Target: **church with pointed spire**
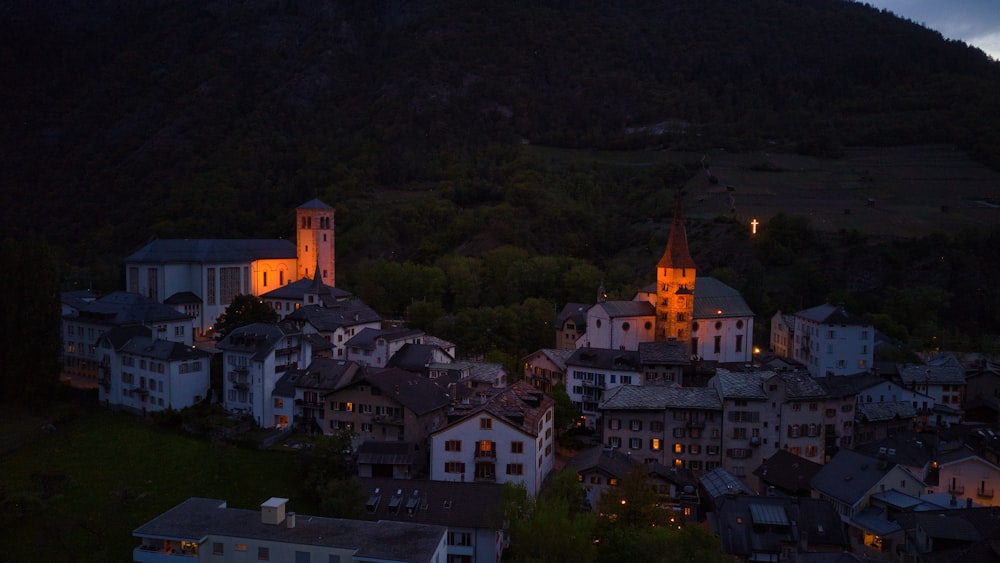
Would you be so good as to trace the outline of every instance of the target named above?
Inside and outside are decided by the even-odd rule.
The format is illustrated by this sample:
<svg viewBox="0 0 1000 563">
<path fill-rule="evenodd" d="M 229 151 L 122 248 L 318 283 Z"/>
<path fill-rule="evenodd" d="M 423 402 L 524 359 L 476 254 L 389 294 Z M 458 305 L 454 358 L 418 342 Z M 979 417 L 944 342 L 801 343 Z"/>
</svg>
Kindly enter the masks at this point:
<svg viewBox="0 0 1000 563">
<path fill-rule="evenodd" d="M 564 311 L 557 319 L 557 348 L 572 349 L 588 348 L 623 351 L 639 351 L 641 345 L 653 342 L 680 343 L 689 353 L 691 359 L 717 362 L 721 364 L 745 364 L 752 360 L 754 314 L 737 290 L 712 277 L 698 276 L 697 267 L 690 253 L 681 199 L 677 199 L 665 251 L 656 266 L 654 283 L 642 289 L 629 301 L 616 301 L 599 298 L 596 303 L 585 309 L 579 303 L 567 304 L 573 314 Z M 604 297 L 603 286 L 598 293 Z"/>
<path fill-rule="evenodd" d="M 141 294 L 171 306 L 194 318 L 194 330 L 201 334 L 210 334 L 214 322 L 237 295 L 251 294 L 259 297 L 270 293 L 272 306 L 295 307 L 309 299 L 342 299 L 346 293 L 335 289 L 335 236 L 334 208 L 319 199 L 314 199 L 296 208 L 295 241 L 280 239 L 159 239 L 151 241 L 125 259 L 126 291 Z"/>
</svg>

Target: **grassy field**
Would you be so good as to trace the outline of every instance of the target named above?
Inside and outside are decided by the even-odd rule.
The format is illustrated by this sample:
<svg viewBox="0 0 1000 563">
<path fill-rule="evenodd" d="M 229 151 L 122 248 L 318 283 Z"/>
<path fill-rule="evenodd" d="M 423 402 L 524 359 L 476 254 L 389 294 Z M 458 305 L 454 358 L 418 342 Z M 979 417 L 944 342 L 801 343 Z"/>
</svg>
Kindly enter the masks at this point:
<svg viewBox="0 0 1000 563">
<path fill-rule="evenodd" d="M 0 537 L 0 561 L 12 563 L 43 561 L 114 562 L 131 561 L 131 551 L 139 543 L 131 534 L 133 529 L 185 499 L 196 496 L 226 499 L 232 507 L 255 509 L 270 496 L 290 497 L 293 510 L 308 514 L 317 512 L 316 504 L 300 495 L 297 457 L 293 454 L 242 449 L 226 444 L 203 441 L 147 425 L 132 416 L 94 410 L 49 428 L 43 416 L 31 415 L 0 421 L 4 449 L 0 454 L 0 494 L 2 498 Z"/>
<path fill-rule="evenodd" d="M 970 159 L 958 150 L 945 146 L 929 146 L 848 148 L 842 158 L 824 159 L 793 154 L 761 152 L 734 153 L 719 149 L 698 153 L 667 151 L 586 151 L 545 147 L 528 147 L 531 153 L 547 161 L 585 162 L 632 167 L 674 163 L 704 163 L 719 182 L 710 184 L 707 174 L 696 174 L 686 185 L 686 215 L 691 218 L 708 219 L 731 215 L 734 204 L 736 217 L 747 222 L 756 217 L 761 223 L 780 212 L 811 217 L 814 229 L 829 232 L 854 229 L 871 236 L 921 236 L 937 231 L 955 233 L 967 228 L 988 229 L 1000 221 L 1000 174 Z"/>
</svg>

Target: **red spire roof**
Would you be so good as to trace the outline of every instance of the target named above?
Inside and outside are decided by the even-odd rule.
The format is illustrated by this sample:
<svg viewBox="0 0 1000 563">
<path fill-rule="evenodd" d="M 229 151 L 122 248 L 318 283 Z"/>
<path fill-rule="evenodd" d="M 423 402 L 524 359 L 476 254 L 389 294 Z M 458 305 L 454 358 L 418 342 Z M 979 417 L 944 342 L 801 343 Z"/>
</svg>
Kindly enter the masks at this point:
<svg viewBox="0 0 1000 563">
<path fill-rule="evenodd" d="M 666 248 L 664 253 L 658 264 L 658 268 L 687 268 L 696 269 L 696 266 L 690 254 L 689 250 L 684 222 L 681 197 L 678 195 L 677 201 L 672 224 Z"/>
</svg>

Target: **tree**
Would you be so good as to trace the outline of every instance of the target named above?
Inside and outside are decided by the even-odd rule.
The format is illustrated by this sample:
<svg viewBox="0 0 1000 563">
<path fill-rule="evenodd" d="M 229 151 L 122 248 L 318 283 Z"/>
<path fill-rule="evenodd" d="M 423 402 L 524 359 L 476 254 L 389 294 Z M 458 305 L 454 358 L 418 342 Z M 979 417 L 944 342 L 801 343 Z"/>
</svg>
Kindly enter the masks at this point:
<svg viewBox="0 0 1000 563">
<path fill-rule="evenodd" d="M 303 477 L 302 481 L 304 495 L 318 498 L 325 515 L 333 517 L 356 518 L 363 517 L 366 496 L 361 482 L 356 478 L 347 458 L 347 453 L 351 449 L 352 433 L 344 431 L 333 435 L 318 436 L 309 449 L 304 451 L 300 460 Z"/>
<path fill-rule="evenodd" d="M 554 409 L 555 413 L 555 418 L 554 423 L 557 433 L 561 433 L 575 426 L 582 413 L 580 409 L 572 400 L 567 393 L 565 384 L 561 382 L 554 385 L 547 394 L 555 401 Z"/>
<path fill-rule="evenodd" d="M 255 323 L 276 323 L 279 319 L 279 314 L 257 297 L 249 294 L 237 295 L 223 313 L 216 320 L 214 327 L 219 336 L 224 336 L 233 330 L 240 327 Z"/>
<path fill-rule="evenodd" d="M 1 307 L 5 338 L 0 346 L 0 359 L 5 367 L 0 376 L 0 391 L 5 399 L 28 404 L 45 403 L 57 388 L 60 369 L 61 341 L 61 311 L 58 268 L 53 250 L 43 238 L 29 238 L 23 241 L 5 240 L 0 248 L 0 261 L 8 271 L 0 283 L 4 296 Z"/>
<path fill-rule="evenodd" d="M 685 526 L 683 520 L 672 511 L 663 509 L 659 504 L 658 494 L 649 481 L 645 471 L 640 466 L 622 478 L 617 486 L 605 491 L 598 503 L 600 513 L 595 532 L 598 543 L 598 562 L 611 562 L 640 561 L 660 562 L 721 561 L 721 548 L 717 538 L 699 526 Z"/>
<path fill-rule="evenodd" d="M 593 519 L 590 512 L 580 512 L 580 501 L 583 493 L 574 470 L 566 469 L 553 477 L 550 483 L 536 499 L 529 498 L 523 485 L 505 484 L 503 496 L 503 516 L 510 538 L 509 560 L 526 563 L 559 561 L 588 563 L 594 561 L 596 553 L 593 546 Z"/>
</svg>

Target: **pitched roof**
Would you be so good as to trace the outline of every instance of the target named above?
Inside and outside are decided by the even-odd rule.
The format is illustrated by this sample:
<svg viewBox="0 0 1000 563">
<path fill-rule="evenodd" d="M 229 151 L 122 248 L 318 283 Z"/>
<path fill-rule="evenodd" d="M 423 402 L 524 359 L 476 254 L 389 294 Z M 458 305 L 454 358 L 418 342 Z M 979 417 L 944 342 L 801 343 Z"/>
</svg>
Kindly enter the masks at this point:
<svg viewBox="0 0 1000 563">
<path fill-rule="evenodd" d="M 166 538 L 199 542 L 209 535 L 268 540 L 277 542 L 356 550 L 356 558 L 429 562 L 440 544 L 446 531 L 444 527 L 406 522 L 369 521 L 299 515 L 294 527 L 262 523 L 261 511 L 228 508 L 225 501 L 216 499 L 190 498 L 135 529 L 132 536 Z"/>
<path fill-rule="evenodd" d="M 149 327 L 138 325 L 132 325 L 121 327 L 115 327 L 105 332 L 98 340 L 106 341 L 110 343 L 113 349 L 118 350 L 131 339 L 137 337 L 149 337 L 153 334 Z"/>
<path fill-rule="evenodd" d="M 772 376 L 773 372 L 761 372 L 735 373 L 719 367 L 710 382 L 714 382 L 715 387 L 724 399 L 742 399 L 765 400 L 767 396 L 761 385 L 762 378 Z"/>
<path fill-rule="evenodd" d="M 420 375 L 397 368 L 389 368 L 370 373 L 364 379 L 373 386 L 378 388 L 384 395 L 393 398 L 406 408 L 418 415 L 422 415 L 438 409 L 444 408 L 451 404 L 451 399 L 445 390 L 434 382 Z"/>
<path fill-rule="evenodd" d="M 905 385 L 923 383 L 943 385 L 964 385 L 966 380 L 964 367 L 952 356 L 945 355 L 934 359 L 926 364 L 920 365 L 899 365 L 898 370 L 900 379 Z"/>
<path fill-rule="evenodd" d="M 147 244 L 125 259 L 125 263 L 174 263 L 178 262 L 197 263 L 242 263 L 265 259 L 293 259 L 297 257 L 295 245 L 291 241 L 278 239 L 159 239 Z"/>
<path fill-rule="evenodd" d="M 916 411 L 911 402 L 905 401 L 891 401 L 889 402 L 861 402 L 857 403 L 857 416 L 861 419 L 873 422 L 891 420 L 896 418 L 909 419 L 916 416 Z"/>
<path fill-rule="evenodd" d="M 137 336 L 130 339 L 120 348 L 120 352 L 166 361 L 184 361 L 210 358 L 212 353 L 177 342 L 159 339 L 154 339 L 148 336 Z"/>
<path fill-rule="evenodd" d="M 329 358 L 315 358 L 305 370 L 300 370 L 294 380 L 295 387 L 322 390 L 326 392 L 333 392 L 365 377 L 365 368 L 356 362 Z"/>
<path fill-rule="evenodd" d="M 188 316 L 169 306 L 160 303 L 141 294 L 122 291 L 116 291 L 92 302 L 78 303 L 76 314 L 66 316 L 99 324 L 118 326 L 189 320 Z"/>
<path fill-rule="evenodd" d="M 683 214 L 682 199 L 678 196 L 666 247 L 663 255 L 657 265 L 658 268 L 684 268 L 697 269 L 695 263 L 689 251 Z"/>
<path fill-rule="evenodd" d="M 891 470 L 897 466 L 893 463 L 881 463 L 876 459 L 851 450 L 842 449 L 815 474 L 810 482 L 813 488 L 822 492 L 831 497 L 851 505 L 856 503 Z"/>
<path fill-rule="evenodd" d="M 847 312 L 843 306 L 837 306 L 828 304 L 824 304 L 797 312 L 793 315 L 821 324 L 832 325 L 871 326 L 871 322 L 866 320 L 862 317 Z"/>
<path fill-rule="evenodd" d="M 579 303 L 567 303 L 557 316 L 555 326 L 560 330 L 567 320 L 573 320 L 576 328 L 579 332 L 584 332 L 586 328 L 586 315 L 591 305 Z"/>
<path fill-rule="evenodd" d="M 419 337 L 423 335 L 423 331 L 403 328 L 384 329 L 364 328 L 345 343 L 346 347 L 365 349 L 374 349 L 376 345 L 376 341 L 380 339 L 384 339 L 388 341 L 396 341 Z"/>
<path fill-rule="evenodd" d="M 256 361 L 264 360 L 286 336 L 301 334 L 297 327 L 292 323 L 285 320 L 275 324 L 261 323 L 254 323 L 235 329 L 219 342 L 217 346 L 220 350 L 233 352 L 252 353 L 252 359 Z"/>
<path fill-rule="evenodd" d="M 763 481 L 785 491 L 794 492 L 810 491 L 810 479 L 818 472 L 822 465 L 793 454 L 785 450 L 779 450 L 761 464 L 753 473 Z"/>
<path fill-rule="evenodd" d="M 530 356 L 543 355 L 548 359 L 561 371 L 565 373 L 566 369 L 566 362 L 572 355 L 575 351 L 575 349 L 554 349 L 548 348 L 538 350 Z"/>
<path fill-rule="evenodd" d="M 579 366 L 605 370 L 626 370 L 636 372 L 640 371 L 639 356 L 638 351 L 616 350 L 593 348 L 582 348 L 574 350 L 566 362 L 566 366 Z"/>
<path fill-rule="evenodd" d="M 163 301 L 164 304 L 171 305 L 200 304 L 203 302 L 201 298 L 193 292 L 187 291 L 175 293 Z"/>
<path fill-rule="evenodd" d="M 497 522 L 496 516 L 501 508 L 503 485 L 492 483 L 456 482 L 419 480 L 398 480 L 386 478 L 361 478 L 362 483 L 369 496 L 367 518 L 374 520 L 395 520 L 460 528 L 477 528 L 493 530 Z M 411 516 L 406 510 L 392 511 L 389 506 L 391 497 L 398 492 L 403 499 L 412 498 L 415 491 L 420 500 Z"/>
<path fill-rule="evenodd" d="M 315 279 L 306 278 L 302 278 L 291 283 L 280 286 L 261 295 L 261 299 L 270 299 L 303 300 L 306 294 L 312 294 L 319 295 L 324 303 L 333 304 L 348 297 L 352 294 L 345 290 L 319 282 L 318 285 Z"/>
<path fill-rule="evenodd" d="M 721 410 L 723 405 L 715 388 L 699 388 L 668 386 L 646 386 L 624 385 L 608 391 L 606 397 L 599 406 L 599 410 L 652 410 L 675 409 L 694 409 Z"/>
<path fill-rule="evenodd" d="M 349 299 L 326 305 L 308 305 L 301 307 L 289 314 L 286 318 L 297 322 L 307 322 L 319 332 L 332 332 L 343 327 L 349 327 L 361 324 L 368 324 L 381 321 L 381 317 L 362 301 Z"/>
<path fill-rule="evenodd" d="M 779 372 L 776 376 L 784 382 L 786 397 L 790 400 L 803 400 L 827 397 L 827 389 L 808 373 L 786 372 Z"/>
<path fill-rule="evenodd" d="M 415 447 L 413 443 L 400 441 L 382 441 L 366 440 L 357 448 L 357 463 L 373 465 L 412 465 L 415 460 Z"/>
<path fill-rule="evenodd" d="M 297 207 L 297 209 L 313 209 L 328 210 L 333 208 L 329 205 L 317 198 L 315 198 Z"/>
<path fill-rule="evenodd" d="M 691 356 L 689 346 L 683 342 L 677 341 L 655 341 L 653 342 L 640 342 L 638 346 L 639 358 L 640 363 L 645 366 L 654 365 L 687 366 L 691 363 Z"/>
<path fill-rule="evenodd" d="M 574 469 L 579 473 L 591 471 L 597 471 L 609 476 L 621 479 L 630 472 L 642 467 L 638 461 L 616 449 L 605 448 L 602 444 L 579 452 L 566 462 L 566 466 Z"/>
<path fill-rule="evenodd" d="M 434 351 L 438 347 L 430 344 L 424 344 L 406 343 L 390 358 L 385 367 L 395 367 L 415 373 L 423 373 L 426 367 L 430 364 L 434 357 Z"/>
<path fill-rule="evenodd" d="M 499 390 L 492 395 L 485 398 L 482 404 L 456 405 L 453 413 L 456 417 L 449 425 L 435 433 L 440 432 L 478 415 L 485 412 L 532 436 L 537 436 L 537 429 L 539 421 L 549 409 L 554 407 L 554 400 L 524 380 L 520 380 L 507 387 Z"/>
<path fill-rule="evenodd" d="M 696 278 L 694 293 L 694 308 L 693 315 L 695 320 L 711 318 L 740 317 L 751 317 L 755 315 L 740 293 L 735 289 L 714 278 L 705 276 Z"/>
<path fill-rule="evenodd" d="M 631 301 L 607 301 L 595 304 L 592 308 L 599 308 L 605 311 L 609 318 L 627 317 L 650 316 L 655 315 L 655 308 L 647 301 L 642 300 L 638 301 L 633 300 Z"/>
</svg>

